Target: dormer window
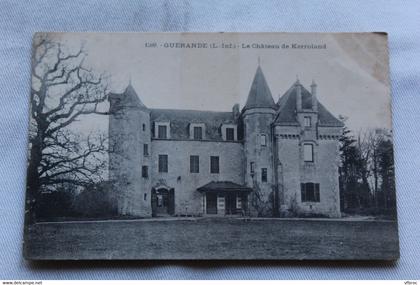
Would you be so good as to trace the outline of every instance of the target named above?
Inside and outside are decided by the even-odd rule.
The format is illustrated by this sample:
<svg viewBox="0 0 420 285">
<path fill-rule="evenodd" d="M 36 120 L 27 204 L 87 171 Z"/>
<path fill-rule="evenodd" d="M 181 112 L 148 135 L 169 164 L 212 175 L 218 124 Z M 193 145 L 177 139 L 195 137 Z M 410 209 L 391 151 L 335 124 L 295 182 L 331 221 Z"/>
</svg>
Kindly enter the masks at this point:
<svg viewBox="0 0 420 285">
<path fill-rule="evenodd" d="M 225 141 L 236 141 L 238 140 L 237 135 L 237 125 L 235 124 L 229 123 L 231 124 L 222 124 L 221 129 L 222 139 Z"/>
<path fill-rule="evenodd" d="M 198 126 L 196 126 L 193 128 L 193 132 L 194 140 L 202 140 L 203 136 L 202 133 L 202 127 Z"/>
<path fill-rule="evenodd" d="M 226 140 L 229 141 L 234 141 L 234 128 L 226 128 Z"/>
<path fill-rule="evenodd" d="M 189 130 L 189 135 L 190 139 L 195 140 L 201 140 L 205 139 L 205 124 L 203 123 L 190 123 Z"/>
<path fill-rule="evenodd" d="M 304 127 L 306 128 L 310 128 L 311 126 L 311 117 L 309 116 L 305 116 L 304 119 Z"/>
<path fill-rule="evenodd" d="M 163 139 L 167 139 L 167 126 L 160 125 L 159 127 L 158 125 L 158 138 Z"/>
<path fill-rule="evenodd" d="M 168 122 L 156 122 L 155 125 L 155 130 L 154 135 L 155 133 L 155 138 L 162 139 L 169 139 L 170 137 L 170 123 Z"/>
</svg>

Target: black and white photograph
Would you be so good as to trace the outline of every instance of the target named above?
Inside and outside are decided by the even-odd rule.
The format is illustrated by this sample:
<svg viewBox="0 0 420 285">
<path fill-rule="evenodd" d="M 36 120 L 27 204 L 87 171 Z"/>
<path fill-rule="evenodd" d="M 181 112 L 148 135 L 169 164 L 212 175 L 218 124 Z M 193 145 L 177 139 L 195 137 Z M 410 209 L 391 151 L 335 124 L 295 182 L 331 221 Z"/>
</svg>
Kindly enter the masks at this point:
<svg viewBox="0 0 420 285">
<path fill-rule="evenodd" d="M 24 258 L 31 260 L 226 260 L 397 260 L 399 253 L 387 33 L 36 33 L 33 38 L 31 90 L 29 96 L 30 114 L 24 240 Z"/>
</svg>

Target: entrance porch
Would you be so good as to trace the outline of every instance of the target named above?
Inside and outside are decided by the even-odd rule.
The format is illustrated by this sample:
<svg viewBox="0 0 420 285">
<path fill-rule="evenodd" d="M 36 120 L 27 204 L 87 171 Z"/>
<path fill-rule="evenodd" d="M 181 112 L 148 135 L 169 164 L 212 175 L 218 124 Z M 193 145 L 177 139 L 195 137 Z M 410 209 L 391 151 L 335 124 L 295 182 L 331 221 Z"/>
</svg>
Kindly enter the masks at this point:
<svg viewBox="0 0 420 285">
<path fill-rule="evenodd" d="M 165 216 L 173 215 L 175 210 L 175 204 L 174 189 L 172 188 L 164 187 L 161 187 L 157 188 L 152 188 L 151 193 L 151 199 L 152 217 Z"/>
<path fill-rule="evenodd" d="M 211 182 L 197 189 L 202 195 L 203 203 L 203 215 L 248 215 L 248 195 L 252 190 L 251 188 L 244 186 L 231 182 Z"/>
</svg>

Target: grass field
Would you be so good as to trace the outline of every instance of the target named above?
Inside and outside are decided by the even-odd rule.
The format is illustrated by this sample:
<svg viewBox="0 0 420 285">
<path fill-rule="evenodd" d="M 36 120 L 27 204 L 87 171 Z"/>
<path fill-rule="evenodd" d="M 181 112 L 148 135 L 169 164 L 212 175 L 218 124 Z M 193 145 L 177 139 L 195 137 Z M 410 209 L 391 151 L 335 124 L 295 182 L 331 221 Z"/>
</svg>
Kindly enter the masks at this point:
<svg viewBox="0 0 420 285">
<path fill-rule="evenodd" d="M 359 221 L 256 219 L 251 220 L 228 218 L 211 219 L 207 218 L 198 219 L 109 221 L 93 222 L 41 223 L 30 226 L 25 244 L 25 256 L 30 259 L 341 259 L 351 260 L 373 259 L 386 260 L 399 257 L 397 223 L 392 221 Z"/>
</svg>

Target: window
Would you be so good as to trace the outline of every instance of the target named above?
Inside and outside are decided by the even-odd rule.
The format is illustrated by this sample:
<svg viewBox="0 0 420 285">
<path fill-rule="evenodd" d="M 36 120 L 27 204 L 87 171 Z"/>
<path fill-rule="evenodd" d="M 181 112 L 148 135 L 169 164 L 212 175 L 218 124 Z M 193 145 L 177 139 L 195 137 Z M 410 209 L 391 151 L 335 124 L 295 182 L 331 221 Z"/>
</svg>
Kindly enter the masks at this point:
<svg viewBox="0 0 420 285">
<path fill-rule="evenodd" d="M 267 182 L 267 168 L 262 168 L 261 171 L 261 181 L 263 182 Z"/>
<path fill-rule="evenodd" d="M 260 137 L 261 146 L 266 146 L 267 144 L 267 136 L 265 134 L 261 134 Z"/>
<path fill-rule="evenodd" d="M 146 126 L 143 122 L 142 126 L 142 130 L 145 131 L 146 130 Z"/>
<path fill-rule="evenodd" d="M 221 128 L 221 135 L 224 141 L 234 141 L 238 139 L 237 134 L 237 125 L 232 123 L 226 123 L 228 124 L 222 123 Z"/>
<path fill-rule="evenodd" d="M 148 166 L 142 166 L 142 177 L 144 178 L 148 178 Z"/>
<path fill-rule="evenodd" d="M 229 141 L 234 141 L 234 128 L 226 128 L 226 140 Z"/>
<path fill-rule="evenodd" d="M 213 173 L 219 173 L 219 157 L 217 156 L 211 156 L 210 159 L 210 172 Z"/>
<path fill-rule="evenodd" d="M 158 138 L 161 139 L 167 139 L 167 126 L 163 125 L 159 125 L 158 128 Z"/>
<path fill-rule="evenodd" d="M 307 116 L 305 116 L 304 119 L 304 127 L 311 127 L 311 117 Z"/>
<path fill-rule="evenodd" d="M 238 209 L 242 209 L 242 198 L 239 196 L 237 196 L 236 199 L 236 208 Z"/>
<path fill-rule="evenodd" d="M 168 171 L 168 155 L 159 155 L 158 160 L 158 170 L 159 172 L 163 172 L 167 173 Z"/>
<path fill-rule="evenodd" d="M 193 136 L 194 140 L 202 140 L 203 135 L 202 134 L 202 127 L 194 127 L 193 130 Z"/>
<path fill-rule="evenodd" d="M 147 201 L 147 193 L 144 193 L 144 201 Z"/>
<path fill-rule="evenodd" d="M 144 144 L 143 147 L 143 154 L 144 156 L 148 156 L 149 155 L 148 144 Z"/>
<path fill-rule="evenodd" d="M 206 130 L 206 126 L 205 123 L 190 123 L 189 126 L 189 138 L 192 140 L 201 140 L 205 139 Z"/>
<path fill-rule="evenodd" d="M 312 162 L 314 161 L 313 146 L 314 145 L 310 144 L 307 143 L 303 145 L 304 157 L 304 161 L 307 162 Z"/>
<path fill-rule="evenodd" d="M 190 172 L 193 173 L 199 173 L 199 156 L 195 155 L 191 155 L 193 156 L 190 156 Z"/>
<path fill-rule="evenodd" d="M 250 162 L 250 173 L 253 174 L 254 174 L 255 163 L 254 162 Z"/>
<path fill-rule="evenodd" d="M 170 122 L 168 121 L 160 121 L 154 123 L 154 127 L 153 134 L 155 138 L 160 139 L 170 139 L 171 135 L 170 128 Z"/>
<path fill-rule="evenodd" d="M 304 202 L 320 202 L 320 196 L 319 187 L 319 183 L 301 183 L 301 201 Z"/>
<path fill-rule="evenodd" d="M 224 212 L 225 208 L 225 197 L 223 196 L 217 196 L 217 208 L 218 212 L 220 209 L 220 212 Z"/>
</svg>

